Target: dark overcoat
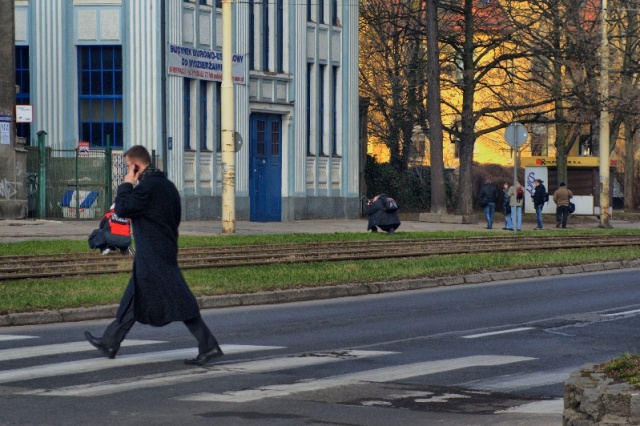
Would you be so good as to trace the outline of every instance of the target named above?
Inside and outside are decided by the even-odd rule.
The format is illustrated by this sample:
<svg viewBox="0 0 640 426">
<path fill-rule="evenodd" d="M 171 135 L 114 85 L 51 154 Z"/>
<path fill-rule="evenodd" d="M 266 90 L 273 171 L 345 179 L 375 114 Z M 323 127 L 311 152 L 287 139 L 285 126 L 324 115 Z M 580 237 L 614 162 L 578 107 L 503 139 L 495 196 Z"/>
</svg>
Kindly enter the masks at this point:
<svg viewBox="0 0 640 426">
<path fill-rule="evenodd" d="M 129 183 L 123 183 L 118 188 L 115 204 L 115 210 L 118 215 L 132 220 L 136 249 L 133 267 L 133 272 L 116 317 L 121 318 L 128 305 L 132 302 L 135 321 L 156 326 L 161 326 L 174 321 L 183 321 L 196 318 L 200 315 L 196 299 L 188 287 L 178 266 L 177 255 L 178 228 L 181 220 L 181 207 L 179 194 L 174 184 L 160 171 L 153 171 L 135 186 Z"/>
<path fill-rule="evenodd" d="M 395 212 L 390 213 L 384 211 L 384 197 L 380 196 L 376 201 L 367 206 L 366 211 L 368 218 L 368 229 L 374 228 L 377 226 L 392 226 L 396 228 L 401 224 L 400 220 Z"/>
</svg>

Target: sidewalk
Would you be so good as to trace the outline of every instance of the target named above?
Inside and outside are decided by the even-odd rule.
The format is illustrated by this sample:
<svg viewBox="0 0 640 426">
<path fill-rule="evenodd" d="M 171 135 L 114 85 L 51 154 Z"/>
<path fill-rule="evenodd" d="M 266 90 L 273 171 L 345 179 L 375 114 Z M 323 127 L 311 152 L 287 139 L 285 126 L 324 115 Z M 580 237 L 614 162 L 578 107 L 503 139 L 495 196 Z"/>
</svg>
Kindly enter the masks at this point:
<svg viewBox="0 0 640 426">
<path fill-rule="evenodd" d="M 72 239 L 86 239 L 93 229 L 97 228 L 100 220 L 64 220 L 26 219 L 24 220 L 0 220 L 0 242 L 6 243 L 29 240 Z M 236 234 L 272 234 L 307 233 L 366 232 L 367 224 L 366 218 L 360 219 L 332 219 L 308 220 L 289 222 L 258 222 L 240 221 L 236 222 Z M 422 222 L 415 220 L 404 220 L 396 233 L 413 232 L 451 231 L 457 230 L 482 231 L 496 233 L 505 233 L 502 229 L 503 217 L 496 217 L 496 222 L 493 230 L 487 230 L 484 219 L 475 224 L 436 223 Z M 181 223 L 179 231 L 181 235 L 222 235 L 222 222 L 218 221 L 188 221 Z M 583 217 L 580 221 L 569 221 L 569 227 L 575 229 L 592 229 L 597 227 L 598 223 L 596 219 L 591 220 Z M 640 222 L 631 222 L 611 220 L 614 228 L 625 228 L 640 229 Z M 554 219 L 545 217 L 545 229 L 549 231 L 557 231 L 552 224 L 546 221 Z M 536 225 L 532 222 L 524 221 L 522 230 L 532 230 Z"/>
</svg>

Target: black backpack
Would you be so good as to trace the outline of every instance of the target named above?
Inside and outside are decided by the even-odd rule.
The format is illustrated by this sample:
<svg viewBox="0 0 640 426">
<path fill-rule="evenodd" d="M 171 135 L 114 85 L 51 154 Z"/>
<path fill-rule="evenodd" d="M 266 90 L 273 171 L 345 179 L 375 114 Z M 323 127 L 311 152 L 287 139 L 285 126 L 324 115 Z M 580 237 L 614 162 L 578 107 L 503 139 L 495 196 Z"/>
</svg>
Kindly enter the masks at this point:
<svg viewBox="0 0 640 426">
<path fill-rule="evenodd" d="M 383 210 L 388 213 L 393 213 L 397 211 L 398 209 L 398 205 L 395 199 L 391 198 L 392 197 L 387 197 L 384 202 L 384 205 Z"/>
</svg>

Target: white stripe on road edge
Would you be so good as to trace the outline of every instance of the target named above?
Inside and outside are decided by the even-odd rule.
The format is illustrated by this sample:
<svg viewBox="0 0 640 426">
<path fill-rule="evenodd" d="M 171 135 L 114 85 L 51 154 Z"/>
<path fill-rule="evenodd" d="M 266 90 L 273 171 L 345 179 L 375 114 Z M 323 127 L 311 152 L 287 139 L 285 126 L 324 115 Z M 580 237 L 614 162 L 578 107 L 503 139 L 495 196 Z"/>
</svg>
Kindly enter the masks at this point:
<svg viewBox="0 0 640 426">
<path fill-rule="evenodd" d="M 608 314 L 602 314 L 602 316 L 607 317 L 618 316 L 629 315 L 633 314 L 640 313 L 640 309 L 636 310 L 633 310 L 629 311 L 619 312 Z"/>
<path fill-rule="evenodd" d="M 243 390 L 221 394 L 203 393 L 184 396 L 175 399 L 183 401 L 223 402 L 244 402 L 253 401 L 265 398 L 290 395 L 295 393 L 320 390 L 336 387 L 374 382 L 386 382 L 471 367 L 492 366 L 533 360 L 537 359 L 528 357 L 479 355 L 453 359 L 449 359 L 382 368 L 316 380 L 309 380 L 296 383 L 260 387 L 256 389 Z"/>
<path fill-rule="evenodd" d="M 73 353 L 93 350 L 97 349 L 86 341 L 80 341 L 61 344 L 44 345 L 0 350 L 0 361 L 6 361 L 11 360 L 53 355 L 68 353 Z M 124 340 L 121 346 L 126 347 L 155 344 L 166 343 L 165 341 L 139 340 Z"/>
<path fill-rule="evenodd" d="M 143 376 L 75 386 L 64 387 L 50 390 L 40 389 L 22 392 L 19 394 L 53 396 L 99 396 L 138 389 L 155 387 L 195 381 L 237 374 L 262 373 L 311 366 L 346 360 L 361 359 L 370 357 L 394 354 L 396 352 L 368 351 L 348 351 L 339 357 L 329 356 L 293 356 L 230 364 L 216 365 L 213 370 L 203 369 L 192 369 L 160 374 Z"/>
<path fill-rule="evenodd" d="M 519 328 L 511 329 L 493 332 L 490 332 L 472 335 L 462 336 L 462 338 L 477 338 L 497 335 L 504 334 L 513 333 L 517 332 L 531 330 L 536 328 L 532 327 L 521 327 Z"/>
<path fill-rule="evenodd" d="M 514 392 L 525 389 L 562 383 L 572 372 L 580 369 L 580 366 L 571 367 L 541 372 L 513 374 L 456 384 L 456 386 L 477 390 L 496 391 L 505 393 Z"/>
<path fill-rule="evenodd" d="M 498 411 L 495 413 L 504 414 L 516 413 L 531 414 L 562 414 L 564 409 L 564 399 L 559 399 L 544 401 L 538 401 Z"/>
<path fill-rule="evenodd" d="M 37 338 L 37 336 L 14 335 L 1 335 L 0 333 L 0 342 L 3 341 L 19 340 Z"/>
<path fill-rule="evenodd" d="M 100 358 L 95 358 L 87 360 L 75 361 L 16 369 L 3 371 L 0 371 L 0 383 L 12 382 L 53 376 L 74 374 L 120 367 L 180 360 L 187 357 L 194 357 L 197 353 L 197 349 L 191 348 L 183 349 L 121 356 L 114 359 Z M 230 354 L 247 352 L 259 350 L 279 349 L 281 347 L 269 346 L 229 345 L 221 345 L 224 352 Z"/>
</svg>

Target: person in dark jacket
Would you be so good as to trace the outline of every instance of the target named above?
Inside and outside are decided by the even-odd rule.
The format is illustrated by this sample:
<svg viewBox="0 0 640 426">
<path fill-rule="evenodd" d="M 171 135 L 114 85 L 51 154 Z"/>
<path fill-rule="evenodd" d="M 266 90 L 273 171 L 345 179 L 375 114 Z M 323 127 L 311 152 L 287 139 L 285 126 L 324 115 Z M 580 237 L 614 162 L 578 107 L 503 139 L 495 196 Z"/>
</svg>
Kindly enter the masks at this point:
<svg viewBox="0 0 640 426">
<path fill-rule="evenodd" d="M 487 224 L 487 229 L 492 229 L 494 219 L 495 207 L 496 203 L 499 199 L 499 195 L 498 190 L 496 186 L 492 184 L 490 180 L 486 180 L 485 184 L 481 187 L 479 195 L 479 199 L 480 205 L 483 208 L 485 217 Z"/>
<path fill-rule="evenodd" d="M 396 213 L 394 212 L 389 212 L 385 211 L 386 200 L 388 198 L 386 194 L 380 194 L 367 202 L 366 212 L 368 217 L 368 226 L 367 230 L 371 230 L 371 232 L 377 232 L 377 227 L 389 233 L 394 233 L 401 223 Z"/>
<path fill-rule="evenodd" d="M 534 191 L 532 196 L 532 200 L 535 208 L 536 214 L 537 228 L 534 230 L 542 230 L 543 228 L 542 212 L 544 205 L 547 200 L 547 192 L 542 180 L 537 178 L 534 182 Z"/>
<path fill-rule="evenodd" d="M 174 184 L 166 178 L 165 174 L 152 166 L 149 152 L 142 146 L 133 146 L 124 155 L 127 171 L 124 181 L 118 188 L 115 203 L 115 211 L 119 216 L 131 218 L 136 237 L 136 251 L 133 266 L 133 272 L 120 304 L 115 320 L 106 328 L 101 338 L 94 337 L 88 331 L 84 333 L 87 340 L 109 358 L 115 358 L 121 343 L 136 321 L 154 326 L 163 326 L 175 321 L 182 321 L 198 341 L 198 354 L 195 358 L 185 360 L 185 364 L 202 365 L 223 354 L 215 338 L 201 317 L 197 301 L 187 285 L 178 266 L 178 229 L 181 218 L 180 196 Z"/>
</svg>

